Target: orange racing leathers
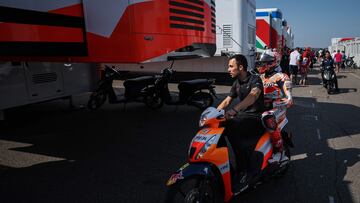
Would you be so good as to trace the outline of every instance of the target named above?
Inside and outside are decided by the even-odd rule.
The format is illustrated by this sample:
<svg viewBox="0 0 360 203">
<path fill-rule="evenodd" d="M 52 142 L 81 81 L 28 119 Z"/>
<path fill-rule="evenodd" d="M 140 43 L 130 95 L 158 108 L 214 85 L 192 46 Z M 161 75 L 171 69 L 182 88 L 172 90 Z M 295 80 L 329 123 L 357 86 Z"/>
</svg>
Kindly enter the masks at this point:
<svg viewBox="0 0 360 203">
<path fill-rule="evenodd" d="M 262 115 L 262 121 L 264 126 L 271 134 L 272 140 L 272 144 L 277 150 L 282 151 L 283 145 L 281 135 L 281 131 L 287 123 L 286 113 L 287 109 L 293 104 L 293 101 L 291 92 L 292 84 L 290 78 L 286 74 L 282 73 L 277 73 L 275 72 L 270 75 L 266 73 L 262 74 L 261 77 L 264 87 L 264 98 L 266 111 Z"/>
</svg>

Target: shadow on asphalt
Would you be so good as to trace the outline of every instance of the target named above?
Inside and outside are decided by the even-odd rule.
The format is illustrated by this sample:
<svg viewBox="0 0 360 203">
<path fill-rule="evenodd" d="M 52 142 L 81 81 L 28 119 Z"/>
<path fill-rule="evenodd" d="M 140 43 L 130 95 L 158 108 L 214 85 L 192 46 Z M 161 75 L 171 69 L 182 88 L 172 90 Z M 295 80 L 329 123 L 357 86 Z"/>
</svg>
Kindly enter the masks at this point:
<svg viewBox="0 0 360 203">
<path fill-rule="evenodd" d="M 21 154 L 35 154 L 63 158 L 65 161 L 47 162 L 23 168 L 0 168 L 0 188 L 1 202 L 142 202 L 160 202 L 165 192 L 165 182 L 170 174 L 186 161 L 187 151 L 190 141 L 197 129 L 198 121 L 201 112 L 195 108 L 170 106 L 156 111 L 149 110 L 142 104 L 128 104 L 125 109 L 123 105 L 108 105 L 94 112 L 86 110 L 78 111 L 69 111 L 63 103 L 52 102 L 13 109 L 7 112 L 8 119 L 0 130 L 0 139 L 18 143 L 27 143 L 31 146 L 10 148 L 9 151 Z"/>
<path fill-rule="evenodd" d="M 168 106 L 156 111 L 149 110 L 143 104 L 115 105 L 107 105 L 96 111 L 80 110 L 70 112 L 62 102 L 50 102 L 10 110 L 8 120 L 0 129 L 0 140 L 29 144 L 29 146 L 6 149 L 19 156 L 23 153 L 29 155 L 34 154 L 61 158 L 65 160 L 41 163 L 25 167 L 0 166 L 0 190 L 1 202 L 146 202 L 162 202 L 166 189 L 164 183 L 172 172 L 178 169 L 186 160 L 189 143 L 197 130 L 198 120 L 201 112 L 195 108 L 183 106 Z M 249 191 L 237 198 L 232 202 L 328 202 L 328 196 L 335 196 L 335 202 L 354 202 L 348 186 L 350 182 L 344 179 L 349 167 L 359 162 L 360 149 L 350 148 L 338 149 L 330 146 L 332 139 L 344 139 L 348 136 L 360 134 L 360 109 L 353 105 L 322 103 L 310 98 L 296 98 L 294 107 L 289 110 L 289 130 L 295 134 L 295 147 L 293 154 L 305 154 L 305 158 L 293 161 L 292 166 L 285 177 L 268 181 L 255 190 Z M 314 118 L 312 104 L 318 108 L 317 116 L 321 123 L 317 124 Z M 319 140 L 316 134 L 317 129 L 321 129 L 323 138 Z M 337 188 L 332 188 L 334 182 Z M 336 163 L 330 162 L 334 158 Z M 334 173 L 338 178 L 333 177 Z"/>
<path fill-rule="evenodd" d="M 329 198 L 333 197 L 335 202 L 344 202 L 355 203 L 359 201 L 356 196 L 356 191 L 350 192 L 358 182 L 352 182 L 357 177 L 357 173 L 348 169 L 360 162 L 360 149 L 356 148 L 348 148 L 352 145 L 348 138 L 353 135 L 360 135 L 360 126 L 358 122 L 360 119 L 360 108 L 352 105 L 316 102 L 317 99 L 294 97 L 295 105 L 289 110 L 288 115 L 289 119 L 288 130 L 292 132 L 294 136 L 295 147 L 291 153 L 295 156 L 291 166 L 286 176 L 280 179 L 272 179 L 264 183 L 254 190 L 248 191 L 242 196 L 235 198 L 232 202 L 329 202 Z M 335 140 L 345 142 L 344 147 L 340 147 L 338 143 L 334 145 Z M 317 134 L 318 129 L 321 135 L 321 140 Z M 314 110 L 313 105 L 315 105 L 316 111 Z"/>
</svg>

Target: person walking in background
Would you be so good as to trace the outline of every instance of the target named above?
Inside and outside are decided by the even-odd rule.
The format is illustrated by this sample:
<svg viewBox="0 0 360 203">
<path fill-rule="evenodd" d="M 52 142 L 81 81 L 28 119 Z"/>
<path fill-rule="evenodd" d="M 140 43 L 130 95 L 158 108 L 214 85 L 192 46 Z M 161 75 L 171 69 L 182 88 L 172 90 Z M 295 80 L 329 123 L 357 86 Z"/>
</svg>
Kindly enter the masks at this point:
<svg viewBox="0 0 360 203">
<path fill-rule="evenodd" d="M 309 66 L 310 70 L 312 70 L 314 65 L 316 62 L 315 54 L 313 50 L 311 50 L 310 46 L 309 48 L 309 53 L 310 65 Z"/>
<path fill-rule="evenodd" d="M 320 49 L 318 52 L 318 56 L 317 59 L 319 63 L 322 63 L 324 50 Z"/>
<path fill-rule="evenodd" d="M 311 62 L 310 59 L 310 53 L 308 49 L 304 51 L 302 55 L 302 59 L 300 64 L 300 68 L 299 71 L 301 76 L 300 80 L 299 85 L 306 85 L 308 84 L 307 80 L 307 76 L 309 71 L 309 67 Z"/>
<path fill-rule="evenodd" d="M 347 58 L 346 53 L 345 55 L 345 51 L 342 51 L 342 60 L 341 65 L 342 69 L 345 69 L 345 62 Z"/>
<path fill-rule="evenodd" d="M 286 46 L 283 50 L 283 51 L 280 64 L 282 71 L 282 73 L 284 73 L 288 75 L 289 76 L 290 76 L 289 71 L 289 54 L 288 49 Z"/>
<path fill-rule="evenodd" d="M 342 60 L 342 53 L 341 55 L 340 50 L 337 50 L 337 52 L 334 57 L 335 64 L 336 68 L 336 73 L 339 73 L 340 68 Z"/>
<path fill-rule="evenodd" d="M 336 51 L 335 49 L 331 55 L 332 59 L 335 60 L 335 57 Z"/>
<path fill-rule="evenodd" d="M 299 68 L 301 56 L 299 52 L 299 48 L 298 46 L 295 50 L 290 53 L 289 70 L 291 82 L 294 84 L 297 84 L 297 76 Z"/>
</svg>

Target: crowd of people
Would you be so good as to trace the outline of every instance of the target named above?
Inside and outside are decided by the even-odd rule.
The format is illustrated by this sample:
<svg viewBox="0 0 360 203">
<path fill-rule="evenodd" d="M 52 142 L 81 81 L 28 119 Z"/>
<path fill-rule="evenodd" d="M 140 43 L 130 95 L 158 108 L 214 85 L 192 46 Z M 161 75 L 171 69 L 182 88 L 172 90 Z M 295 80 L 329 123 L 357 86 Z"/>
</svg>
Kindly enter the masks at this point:
<svg viewBox="0 0 360 203">
<path fill-rule="evenodd" d="M 327 49 L 321 49 L 317 51 L 313 50 L 309 47 L 303 49 L 298 47 L 292 50 L 286 47 L 280 52 L 276 49 L 267 49 L 263 52 L 276 58 L 276 62 L 278 66 L 275 70 L 286 74 L 289 76 L 291 81 L 293 85 L 309 85 L 308 76 L 309 71 L 313 69 L 314 64 L 317 62 L 321 65 L 321 72 L 322 80 L 321 84 L 324 84 L 323 70 L 326 66 L 330 66 L 334 68 L 334 73 L 336 79 L 336 73 L 340 73 L 340 69 L 345 69 L 345 62 L 347 57 L 344 51 L 337 50 L 336 52 L 335 49 L 331 55 Z M 336 88 L 338 91 L 337 82 L 337 78 L 336 81 Z M 257 59 L 258 61 L 260 57 L 260 52 Z"/>
</svg>

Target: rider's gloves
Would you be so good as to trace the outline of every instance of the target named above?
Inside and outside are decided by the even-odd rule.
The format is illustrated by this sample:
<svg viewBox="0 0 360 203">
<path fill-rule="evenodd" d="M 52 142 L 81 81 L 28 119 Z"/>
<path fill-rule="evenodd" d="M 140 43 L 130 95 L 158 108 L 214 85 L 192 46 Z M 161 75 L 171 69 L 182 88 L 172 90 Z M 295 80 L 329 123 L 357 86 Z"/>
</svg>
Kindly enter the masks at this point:
<svg viewBox="0 0 360 203">
<path fill-rule="evenodd" d="M 231 119 L 235 116 L 237 115 L 235 114 L 239 113 L 234 109 L 233 108 L 229 110 L 225 113 L 225 117 L 228 121 L 228 119 Z"/>
</svg>

